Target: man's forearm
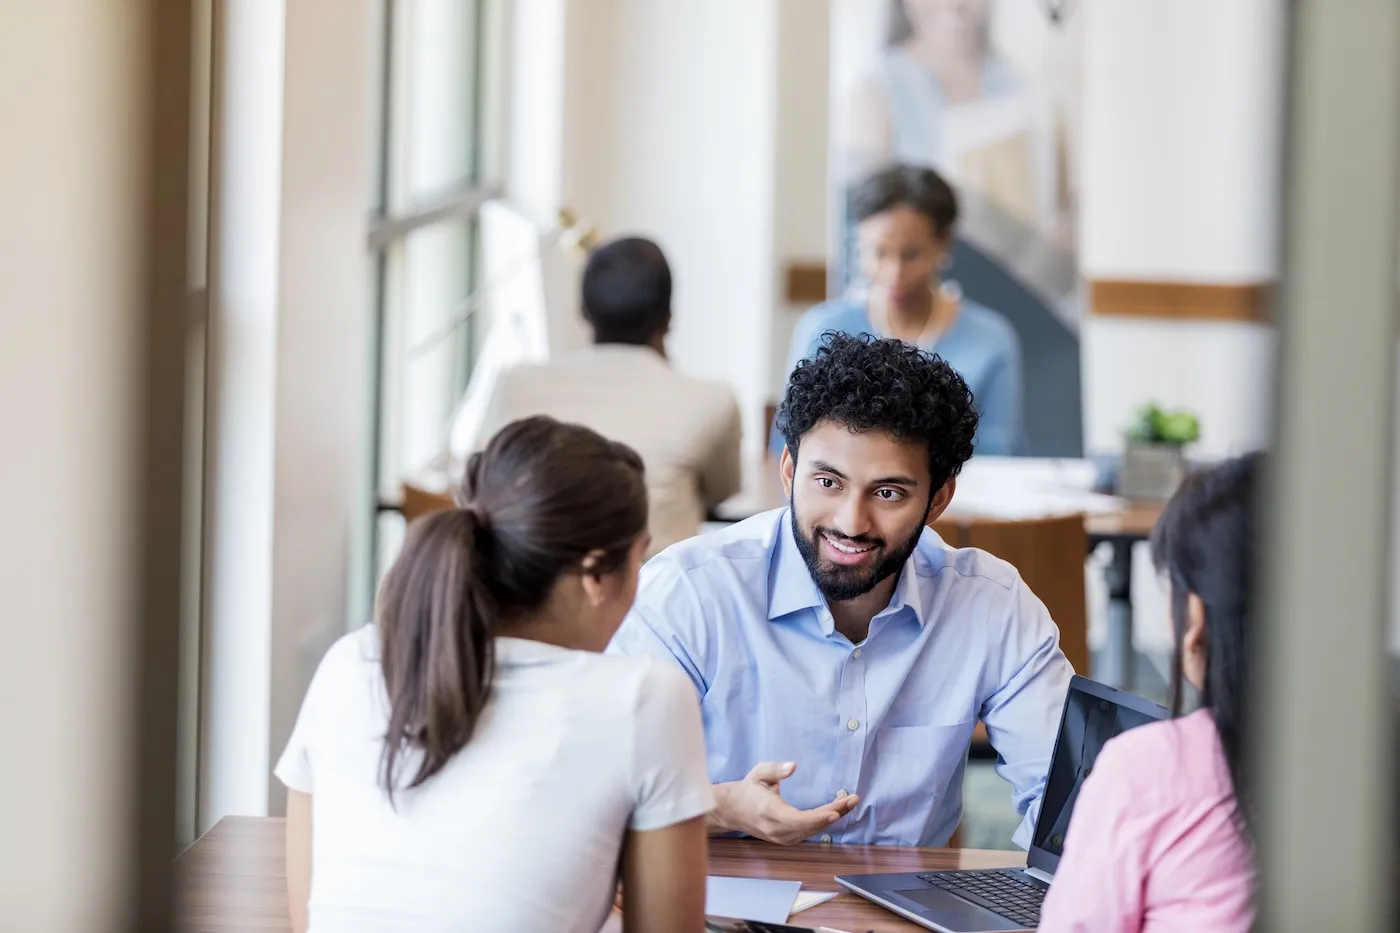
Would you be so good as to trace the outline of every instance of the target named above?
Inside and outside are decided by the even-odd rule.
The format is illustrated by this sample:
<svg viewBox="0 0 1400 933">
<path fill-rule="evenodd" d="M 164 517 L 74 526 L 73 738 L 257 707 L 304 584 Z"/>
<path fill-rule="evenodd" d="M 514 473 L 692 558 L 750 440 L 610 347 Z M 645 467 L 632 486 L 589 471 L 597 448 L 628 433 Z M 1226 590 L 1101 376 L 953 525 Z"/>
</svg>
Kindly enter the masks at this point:
<svg viewBox="0 0 1400 933">
<path fill-rule="evenodd" d="M 728 799 L 731 788 L 729 784 L 714 784 L 712 788 L 715 799 L 715 806 L 706 816 L 706 827 L 708 835 L 715 836 L 727 834 L 734 831 L 734 827 L 729 824 L 728 815 Z"/>
</svg>

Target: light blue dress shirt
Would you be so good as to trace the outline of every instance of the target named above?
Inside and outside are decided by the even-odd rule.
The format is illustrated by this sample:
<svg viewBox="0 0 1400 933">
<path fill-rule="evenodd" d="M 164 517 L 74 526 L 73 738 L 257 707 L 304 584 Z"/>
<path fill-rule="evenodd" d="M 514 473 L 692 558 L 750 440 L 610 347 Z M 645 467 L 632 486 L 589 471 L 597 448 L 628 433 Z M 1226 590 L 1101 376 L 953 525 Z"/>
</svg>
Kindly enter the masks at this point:
<svg viewBox="0 0 1400 933">
<path fill-rule="evenodd" d="M 1019 341 L 1012 325 L 1001 315 L 964 297 L 955 323 L 931 345 L 920 348 L 940 356 L 961 375 L 971 389 L 980 418 L 974 446 L 977 453 L 989 455 L 1012 455 L 1019 452 L 1022 442 L 1022 365 Z M 826 331 L 854 334 L 877 334 L 864 302 L 844 298 L 823 303 L 806 311 L 795 328 L 789 352 L 784 380 L 801 360 L 814 356 Z M 770 453 L 778 454 L 784 445 L 775 428 L 770 438 Z"/>
<path fill-rule="evenodd" d="M 796 773 L 780 785 L 783 798 L 802 810 L 829 803 L 841 791 L 860 795 L 860 804 L 818 841 L 943 846 L 961 822 L 963 774 L 975 723 L 983 719 L 999 756 L 997 772 L 1013 786 L 1013 803 L 1024 818 L 1012 841 L 1028 847 L 1072 670 L 1059 648 L 1059 631 L 1011 565 L 975 549 L 952 549 L 927 528 L 900 576 L 890 605 L 873 619 L 866 640 L 857 646 L 835 631 L 831 615 L 792 539 L 790 512 L 784 508 L 672 546 L 645 565 L 637 601 L 608 650 L 670 659 L 690 677 L 700 697 L 711 781 L 739 781 L 760 761 L 797 761 Z"/>
</svg>

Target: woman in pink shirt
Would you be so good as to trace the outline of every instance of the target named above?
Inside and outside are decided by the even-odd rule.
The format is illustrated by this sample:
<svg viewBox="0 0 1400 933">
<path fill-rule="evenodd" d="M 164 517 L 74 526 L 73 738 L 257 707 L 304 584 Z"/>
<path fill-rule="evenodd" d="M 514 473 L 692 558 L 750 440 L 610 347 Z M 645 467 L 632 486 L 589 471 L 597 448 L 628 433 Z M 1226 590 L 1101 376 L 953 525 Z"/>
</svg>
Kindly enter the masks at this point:
<svg viewBox="0 0 1400 933">
<path fill-rule="evenodd" d="M 1111 931 L 1246 933 L 1254 920 L 1250 792 L 1242 737 L 1248 681 L 1256 495 L 1261 458 L 1254 453 L 1189 477 L 1167 506 L 1152 535 L 1154 563 L 1169 578 L 1176 645 L 1173 679 L 1173 711 L 1181 713 L 1183 679 L 1197 691 L 1200 707 L 1193 713 L 1125 732 L 1105 745 L 1082 789 L 1067 832 L 1063 856 L 1042 909 L 1040 932 Z"/>
</svg>

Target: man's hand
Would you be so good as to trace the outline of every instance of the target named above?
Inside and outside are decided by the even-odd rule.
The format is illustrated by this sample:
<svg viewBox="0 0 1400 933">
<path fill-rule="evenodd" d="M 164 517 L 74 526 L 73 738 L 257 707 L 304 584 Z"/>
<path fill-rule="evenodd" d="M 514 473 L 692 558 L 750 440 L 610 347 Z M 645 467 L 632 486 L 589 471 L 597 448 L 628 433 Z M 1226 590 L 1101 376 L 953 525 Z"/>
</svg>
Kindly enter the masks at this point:
<svg viewBox="0 0 1400 933">
<path fill-rule="evenodd" d="M 743 780 L 714 786 L 717 804 L 710 817 L 709 826 L 712 835 L 738 831 L 753 837 L 783 845 L 800 842 L 818 833 L 852 811 L 860 800 L 854 795 L 840 797 L 825 805 L 809 810 L 799 810 L 783 800 L 779 793 L 779 783 L 794 773 L 796 766 L 794 762 L 779 763 L 768 762 L 757 764 Z"/>
</svg>

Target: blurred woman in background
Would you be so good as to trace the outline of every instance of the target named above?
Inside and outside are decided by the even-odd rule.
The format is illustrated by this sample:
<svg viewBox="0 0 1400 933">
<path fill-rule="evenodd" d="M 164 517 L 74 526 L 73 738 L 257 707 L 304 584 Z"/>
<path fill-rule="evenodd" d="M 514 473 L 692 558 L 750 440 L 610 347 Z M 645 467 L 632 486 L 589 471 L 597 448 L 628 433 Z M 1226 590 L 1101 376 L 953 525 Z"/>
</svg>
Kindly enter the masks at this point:
<svg viewBox="0 0 1400 933">
<path fill-rule="evenodd" d="M 467 466 L 456 508 L 417 520 L 379 595 L 376 624 L 351 633 L 331 647 L 314 678 L 276 774 L 288 788 L 287 887 L 295 931 L 499 929 L 597 932 L 610 911 L 622 867 L 625 931 L 701 931 L 706 868 L 705 814 L 713 807 L 696 696 L 687 678 L 671 665 L 601 654 L 632 603 L 648 538 L 642 462 L 632 450 L 581 427 L 538 416 L 507 425 Z"/>
<path fill-rule="evenodd" d="M 1003 316 L 965 298 L 955 283 L 942 281 L 941 271 L 948 265 L 959 208 L 953 189 L 933 169 L 895 166 L 874 173 L 856 186 L 850 197 L 851 220 L 856 224 L 860 267 L 867 291 L 825 302 L 807 311 L 796 325 L 784 374 L 785 380 L 800 360 L 811 357 L 828 331 L 896 338 L 942 357 L 962 376 L 973 393 L 980 420 L 974 448 L 977 454 L 1004 455 L 1018 453 L 1021 441 L 1021 351 L 1015 330 Z M 783 442 L 775 430 L 770 440 L 770 453 L 780 454 Z"/>
</svg>

